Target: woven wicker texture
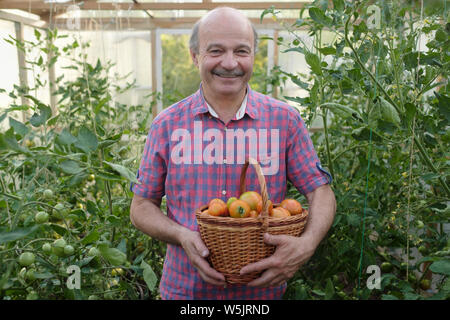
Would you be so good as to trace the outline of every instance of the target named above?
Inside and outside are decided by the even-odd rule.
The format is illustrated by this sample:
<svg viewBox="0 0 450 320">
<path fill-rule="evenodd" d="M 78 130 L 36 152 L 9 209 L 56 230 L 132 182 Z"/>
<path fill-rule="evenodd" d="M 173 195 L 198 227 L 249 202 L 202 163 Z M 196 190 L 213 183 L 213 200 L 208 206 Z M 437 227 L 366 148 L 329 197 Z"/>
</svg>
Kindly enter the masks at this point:
<svg viewBox="0 0 450 320">
<path fill-rule="evenodd" d="M 200 234 L 210 253 L 208 260 L 214 268 L 225 276 L 227 282 L 231 284 L 245 284 L 258 277 L 261 273 L 254 273 L 241 276 L 239 272 L 244 266 L 265 258 L 273 254 L 275 247 L 264 243 L 263 236 L 265 232 L 276 235 L 283 235 L 300 236 L 306 223 L 308 214 L 307 210 L 303 210 L 302 214 L 292 216 L 285 218 L 275 218 L 269 217 L 268 210 L 268 194 L 265 179 L 260 166 L 254 159 L 249 158 L 244 165 L 241 173 L 240 186 L 240 194 L 245 193 L 245 178 L 247 169 L 250 163 L 255 168 L 260 186 L 263 203 L 263 208 L 261 214 L 256 218 L 243 218 L 217 217 L 201 213 L 209 207 L 206 204 L 196 211 L 196 216 L 199 227 Z M 279 204 L 274 204 L 275 208 Z"/>
</svg>

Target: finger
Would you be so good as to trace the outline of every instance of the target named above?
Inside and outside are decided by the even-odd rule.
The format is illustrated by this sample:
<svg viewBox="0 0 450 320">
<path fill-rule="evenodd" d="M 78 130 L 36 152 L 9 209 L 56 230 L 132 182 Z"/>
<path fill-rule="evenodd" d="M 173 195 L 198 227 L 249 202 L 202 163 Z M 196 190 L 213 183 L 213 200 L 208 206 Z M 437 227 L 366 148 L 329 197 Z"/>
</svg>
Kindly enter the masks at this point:
<svg viewBox="0 0 450 320">
<path fill-rule="evenodd" d="M 199 233 L 196 235 L 198 236 L 195 242 L 194 243 L 195 249 L 197 250 L 198 254 L 205 258 L 209 255 L 209 251 L 201 238 Z"/>
<path fill-rule="evenodd" d="M 258 278 L 253 280 L 247 284 L 247 286 L 252 287 L 267 287 L 271 285 L 271 283 L 278 280 L 276 273 L 271 270 L 267 270 Z"/>
<path fill-rule="evenodd" d="M 243 275 L 249 273 L 262 271 L 276 266 L 277 262 L 277 260 L 271 256 L 267 258 L 266 258 L 254 263 L 244 266 L 240 271 L 240 275 Z"/>
<path fill-rule="evenodd" d="M 265 233 L 264 236 L 264 242 L 267 244 L 271 245 L 278 246 L 285 243 L 287 239 L 285 238 L 288 236 L 284 235 L 275 235 L 267 233 Z"/>
<path fill-rule="evenodd" d="M 200 271 L 206 276 L 211 279 L 212 279 L 217 282 L 217 284 L 221 285 L 225 285 L 226 281 L 224 275 L 219 272 L 211 267 L 208 262 L 204 259 L 200 258 L 197 263 L 197 267 L 199 271 Z"/>
</svg>

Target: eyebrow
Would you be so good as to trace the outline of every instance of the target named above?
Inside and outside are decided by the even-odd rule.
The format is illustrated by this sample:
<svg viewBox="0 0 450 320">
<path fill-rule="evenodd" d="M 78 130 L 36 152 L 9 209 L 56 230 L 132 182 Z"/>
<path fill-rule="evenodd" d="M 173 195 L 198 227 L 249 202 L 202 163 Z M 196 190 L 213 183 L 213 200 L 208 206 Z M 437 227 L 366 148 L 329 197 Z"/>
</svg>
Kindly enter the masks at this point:
<svg viewBox="0 0 450 320">
<path fill-rule="evenodd" d="M 206 49 L 207 51 L 214 47 L 218 47 L 223 48 L 224 46 L 218 43 L 211 43 L 213 44 L 209 44 Z M 251 47 L 245 44 L 241 44 L 236 48 L 239 49 L 244 48 L 249 50 L 250 51 L 251 51 Z"/>
</svg>

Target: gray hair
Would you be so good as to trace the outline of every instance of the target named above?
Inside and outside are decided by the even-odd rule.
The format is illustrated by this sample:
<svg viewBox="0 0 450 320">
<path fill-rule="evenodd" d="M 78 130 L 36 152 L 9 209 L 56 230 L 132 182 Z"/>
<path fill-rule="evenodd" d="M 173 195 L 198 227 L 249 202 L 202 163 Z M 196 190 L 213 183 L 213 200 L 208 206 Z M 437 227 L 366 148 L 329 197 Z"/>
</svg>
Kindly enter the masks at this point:
<svg viewBox="0 0 450 320">
<path fill-rule="evenodd" d="M 194 53 L 198 54 L 199 52 L 199 39 L 198 35 L 199 31 L 199 27 L 203 19 L 201 19 L 197 21 L 193 27 L 189 42 L 189 47 Z M 254 39 L 254 53 L 258 52 L 257 51 L 258 45 L 258 35 L 256 30 L 254 26 L 250 20 L 248 20 L 250 24 L 253 31 Z"/>
</svg>

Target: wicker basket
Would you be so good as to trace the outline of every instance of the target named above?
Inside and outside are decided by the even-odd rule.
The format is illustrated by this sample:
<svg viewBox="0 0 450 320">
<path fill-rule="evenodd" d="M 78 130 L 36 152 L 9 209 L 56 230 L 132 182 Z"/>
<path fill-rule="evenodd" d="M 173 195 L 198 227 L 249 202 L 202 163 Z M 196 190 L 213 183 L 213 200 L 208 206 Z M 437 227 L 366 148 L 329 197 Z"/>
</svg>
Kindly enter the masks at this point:
<svg viewBox="0 0 450 320">
<path fill-rule="evenodd" d="M 208 208 L 208 204 L 201 207 L 196 211 L 196 216 L 201 237 L 210 252 L 208 259 L 212 267 L 224 275 L 227 283 L 234 284 L 244 284 L 259 277 L 260 272 L 251 273 L 242 276 L 238 274 L 242 267 L 251 263 L 256 262 L 273 254 L 275 247 L 264 243 L 263 236 L 265 232 L 276 235 L 283 235 L 299 236 L 302 232 L 306 223 L 308 212 L 304 208 L 302 214 L 292 216 L 285 218 L 269 218 L 268 209 L 268 194 L 265 179 L 260 166 L 254 159 L 250 158 L 245 163 L 242 170 L 240 180 L 240 194 L 245 193 L 245 178 L 247 169 L 249 164 L 253 165 L 257 174 L 261 190 L 261 194 L 263 202 L 263 208 L 261 214 L 255 218 L 245 218 L 217 217 L 201 213 Z M 274 203 L 274 208 L 278 205 Z"/>
</svg>

